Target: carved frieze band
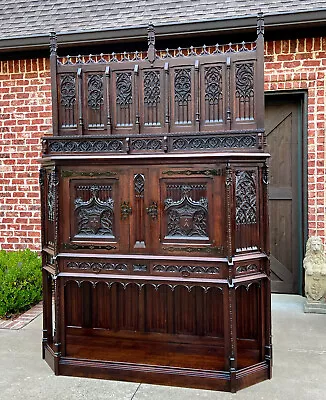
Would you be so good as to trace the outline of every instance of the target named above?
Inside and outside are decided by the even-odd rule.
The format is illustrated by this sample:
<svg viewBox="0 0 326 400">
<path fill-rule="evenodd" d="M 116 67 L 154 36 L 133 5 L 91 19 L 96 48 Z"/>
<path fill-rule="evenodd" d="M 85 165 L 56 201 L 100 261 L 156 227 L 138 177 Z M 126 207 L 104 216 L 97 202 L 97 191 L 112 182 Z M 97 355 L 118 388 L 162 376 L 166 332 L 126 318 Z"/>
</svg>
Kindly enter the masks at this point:
<svg viewBox="0 0 326 400">
<path fill-rule="evenodd" d="M 159 265 L 154 265 L 153 270 L 153 272 L 165 273 L 169 272 L 170 273 L 175 273 L 188 274 L 192 273 L 197 274 L 218 274 L 220 271 L 218 267 L 213 266 L 207 267 L 209 266 L 199 266 L 177 265 L 165 265 L 157 264 Z"/>
<path fill-rule="evenodd" d="M 256 171 L 237 171 L 236 174 L 236 225 L 249 224 L 257 224 L 257 203 L 256 180 Z"/>
<path fill-rule="evenodd" d="M 257 135 L 248 133 L 243 135 L 231 134 L 227 136 L 212 134 L 212 135 L 176 136 L 160 136 L 153 138 L 111 138 L 83 139 L 78 138 L 68 139 L 60 139 L 45 141 L 44 150 L 51 154 L 56 153 L 122 153 L 126 154 L 129 152 L 172 152 L 186 150 L 190 151 L 207 150 L 239 148 L 248 149 L 257 149 L 259 145 Z"/>
<path fill-rule="evenodd" d="M 257 148 L 257 139 L 255 135 L 237 136 L 230 135 L 228 136 L 220 136 L 214 135 L 212 136 L 204 136 L 206 137 L 199 136 L 181 137 L 172 139 L 172 151 L 189 150 L 209 150 L 225 148 Z"/>
<path fill-rule="evenodd" d="M 107 263 L 97 262 L 68 262 L 66 266 L 68 269 L 79 270 L 94 271 L 92 272 L 98 273 L 102 271 L 128 271 L 128 265 L 123 263 Z"/>
<path fill-rule="evenodd" d="M 257 272 L 258 271 L 258 267 L 254 264 L 249 264 L 251 265 L 241 266 L 236 267 L 236 272 L 240 274 L 245 273 L 253 272 Z"/>
<path fill-rule="evenodd" d="M 119 153 L 125 151 L 123 140 L 119 139 L 86 140 L 71 140 L 60 140 L 50 141 L 48 147 L 50 153 L 57 153 L 61 152 L 66 153 L 87 152 L 85 153 L 94 152 L 96 153 L 101 152 L 108 152 Z"/>
</svg>

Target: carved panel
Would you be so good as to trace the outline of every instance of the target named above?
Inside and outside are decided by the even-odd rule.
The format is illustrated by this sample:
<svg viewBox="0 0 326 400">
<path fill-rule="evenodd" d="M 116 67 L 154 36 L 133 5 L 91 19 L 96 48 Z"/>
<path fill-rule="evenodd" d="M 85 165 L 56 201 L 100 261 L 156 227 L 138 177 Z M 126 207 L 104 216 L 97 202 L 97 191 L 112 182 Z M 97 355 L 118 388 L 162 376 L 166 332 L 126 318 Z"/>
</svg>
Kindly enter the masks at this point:
<svg viewBox="0 0 326 400">
<path fill-rule="evenodd" d="M 175 123 L 180 124 L 187 124 L 191 123 L 191 111 L 190 106 L 192 98 L 191 87 L 192 89 L 191 76 L 191 68 L 184 68 L 182 69 L 176 69 L 174 73 L 174 91 L 175 113 Z"/>
<path fill-rule="evenodd" d="M 88 105 L 91 109 L 95 110 L 99 110 L 104 101 L 103 96 L 103 75 L 101 74 L 90 74 L 92 75 L 88 75 L 88 100 L 87 98 Z"/>
<path fill-rule="evenodd" d="M 167 236 L 173 236 L 171 237 L 182 236 L 191 237 L 198 236 L 208 238 L 208 232 L 207 220 L 208 216 L 208 199 L 203 197 L 198 201 L 193 200 L 190 193 L 192 189 L 197 189 L 201 186 L 199 189 L 205 189 L 205 185 L 169 185 L 168 188 L 173 187 L 180 190 L 182 198 L 176 201 L 171 198 L 167 198 L 164 202 L 165 206 L 165 211 L 167 215 Z"/>
<path fill-rule="evenodd" d="M 62 106 L 66 109 L 72 109 L 73 107 L 76 102 L 76 79 L 74 75 L 69 74 L 65 74 L 60 76 L 60 102 Z"/>
<path fill-rule="evenodd" d="M 145 178 L 143 174 L 135 174 L 134 177 L 134 183 L 135 197 L 138 198 L 143 198 L 144 196 L 144 192 Z"/>
<path fill-rule="evenodd" d="M 82 236 L 96 235 L 97 236 L 113 236 L 114 201 L 110 196 L 104 201 L 99 198 L 99 190 L 110 192 L 112 191 L 112 186 L 101 186 L 93 185 L 91 186 L 78 187 L 77 190 L 85 191 L 89 191 L 91 195 L 90 199 L 86 201 L 79 197 L 75 199 L 75 210 L 77 221 L 77 235 Z"/>
<path fill-rule="evenodd" d="M 146 272 L 147 270 L 147 265 L 139 264 L 133 264 L 133 271 L 136 272 Z"/>
<path fill-rule="evenodd" d="M 56 189 L 58 182 L 57 178 L 56 173 L 57 172 L 53 171 L 49 173 L 48 178 L 48 186 L 47 203 L 48 211 L 47 216 L 48 214 L 48 221 L 53 222 L 54 222 L 55 216 L 55 211 L 56 193 Z"/>
<path fill-rule="evenodd" d="M 175 98 L 175 102 L 180 106 L 186 106 L 191 99 L 191 71 L 188 67 L 184 69 L 178 69 L 175 71 L 174 82 Z"/>
<path fill-rule="evenodd" d="M 133 110 L 132 106 L 133 102 L 133 96 L 132 73 L 130 72 L 116 72 L 116 113 L 115 117 L 116 123 L 118 127 L 129 127 L 133 125 Z"/>
<path fill-rule="evenodd" d="M 142 174 L 134 174 L 134 184 L 135 206 L 135 210 L 134 214 L 135 222 L 135 242 L 134 247 L 145 247 L 145 231 L 144 208 L 144 202 L 145 180 L 145 176 Z"/>
<path fill-rule="evenodd" d="M 256 175 L 254 171 L 237 171 L 236 174 L 236 225 L 249 224 L 257 224 L 257 204 L 256 181 Z"/>
<path fill-rule="evenodd" d="M 121 72 L 116 74 L 116 88 L 117 92 L 116 97 L 116 103 L 122 108 L 130 107 L 129 106 L 132 102 L 132 77 L 131 72 Z"/>
<path fill-rule="evenodd" d="M 160 71 L 150 70 L 152 71 L 145 71 L 143 80 L 144 88 L 144 124 L 153 126 L 160 125 L 160 111 L 158 106 L 161 100 L 161 96 L 160 89 L 161 91 L 160 82 Z"/>
<path fill-rule="evenodd" d="M 235 93 L 237 101 L 237 107 L 236 118 L 240 120 L 249 120 L 254 118 L 254 63 L 242 63 L 240 64 L 236 64 L 236 89 Z"/>
<path fill-rule="evenodd" d="M 206 67 L 204 76 L 205 78 L 205 118 L 206 122 L 217 122 L 223 120 L 222 95 L 222 66 L 213 66 L 211 67 Z"/>
<path fill-rule="evenodd" d="M 160 101 L 160 72 L 158 71 L 145 71 L 144 74 L 144 103 L 149 106 L 156 106 Z"/>
</svg>

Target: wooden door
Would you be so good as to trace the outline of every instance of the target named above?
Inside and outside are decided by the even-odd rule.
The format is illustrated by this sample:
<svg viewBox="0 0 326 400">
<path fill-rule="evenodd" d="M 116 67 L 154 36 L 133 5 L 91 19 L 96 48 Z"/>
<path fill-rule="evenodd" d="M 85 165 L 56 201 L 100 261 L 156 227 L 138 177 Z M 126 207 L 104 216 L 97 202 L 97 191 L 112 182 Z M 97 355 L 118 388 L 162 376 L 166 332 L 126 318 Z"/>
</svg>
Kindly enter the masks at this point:
<svg viewBox="0 0 326 400">
<path fill-rule="evenodd" d="M 299 168 L 302 168 L 302 162 L 298 160 L 299 145 L 302 133 L 299 132 L 299 123 L 300 109 L 298 100 L 287 97 L 274 95 L 266 98 L 265 122 L 267 141 L 267 151 L 271 153 L 270 166 L 269 206 L 270 218 L 272 292 L 289 293 L 299 293 L 298 285 L 300 266 L 300 237 L 302 230 L 299 215 L 299 211 L 302 198 L 302 185 L 299 181 Z"/>
</svg>

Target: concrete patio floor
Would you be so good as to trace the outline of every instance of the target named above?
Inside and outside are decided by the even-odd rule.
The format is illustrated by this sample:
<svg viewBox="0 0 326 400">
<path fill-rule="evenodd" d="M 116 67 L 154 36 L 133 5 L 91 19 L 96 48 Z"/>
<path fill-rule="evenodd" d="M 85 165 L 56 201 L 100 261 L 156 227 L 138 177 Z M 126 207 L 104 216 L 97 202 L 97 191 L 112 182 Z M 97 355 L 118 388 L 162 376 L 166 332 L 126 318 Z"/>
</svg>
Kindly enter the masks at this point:
<svg viewBox="0 0 326 400">
<path fill-rule="evenodd" d="M 21 400 L 38 399 L 71 400 L 79 399 L 96 400 L 108 399 L 123 400 L 164 400 L 168 399 L 179 400 L 190 400 L 194 399 L 217 400 L 232 399 L 247 400 L 311 400 L 326 400 L 326 315 L 308 314 L 303 313 L 303 298 L 295 295 L 272 295 L 272 304 L 274 360 L 273 376 L 272 380 L 263 382 L 234 394 L 219 392 L 124 382 L 55 376 L 52 371 L 41 358 L 41 329 L 42 319 L 41 315 L 21 330 L 10 330 L 0 329 L 0 400 Z"/>
</svg>

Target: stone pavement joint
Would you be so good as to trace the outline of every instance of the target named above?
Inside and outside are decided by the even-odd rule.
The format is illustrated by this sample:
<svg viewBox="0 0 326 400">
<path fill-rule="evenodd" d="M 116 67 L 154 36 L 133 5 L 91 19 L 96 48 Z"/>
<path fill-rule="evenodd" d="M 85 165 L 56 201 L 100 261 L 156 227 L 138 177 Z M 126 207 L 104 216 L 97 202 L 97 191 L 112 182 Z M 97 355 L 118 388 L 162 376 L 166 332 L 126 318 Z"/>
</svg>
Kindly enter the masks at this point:
<svg viewBox="0 0 326 400">
<path fill-rule="evenodd" d="M 14 319 L 4 320 L 6 319 L 0 319 L 0 329 L 3 329 L 18 330 L 22 328 L 28 324 L 41 314 L 43 310 L 43 302 L 40 302 L 29 310 L 24 313 L 20 315 Z"/>
</svg>

